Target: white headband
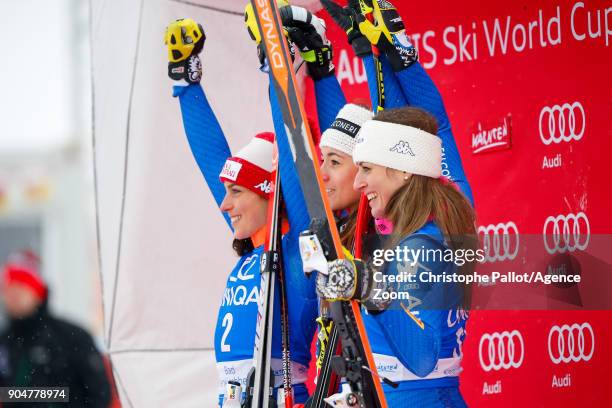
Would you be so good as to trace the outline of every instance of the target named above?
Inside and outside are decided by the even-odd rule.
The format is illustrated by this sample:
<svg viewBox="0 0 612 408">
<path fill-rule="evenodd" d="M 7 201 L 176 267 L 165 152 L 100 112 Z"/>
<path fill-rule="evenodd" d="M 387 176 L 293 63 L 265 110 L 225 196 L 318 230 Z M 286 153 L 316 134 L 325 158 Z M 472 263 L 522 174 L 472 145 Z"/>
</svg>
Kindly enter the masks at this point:
<svg viewBox="0 0 612 408">
<path fill-rule="evenodd" d="M 373 112 L 356 104 L 346 104 L 338 113 L 335 120 L 330 127 L 323 132 L 319 145 L 319 147 L 330 147 L 338 150 L 350 156 L 352 155 L 355 143 L 355 139 L 364 122 L 373 118 Z"/>
<path fill-rule="evenodd" d="M 414 127 L 374 120 L 370 120 L 364 123 L 357 137 L 355 147 L 353 151 L 353 163 L 367 162 L 411 173 L 439 179 L 442 173 L 441 163 L 442 159 L 441 139 L 437 136 Z"/>
</svg>

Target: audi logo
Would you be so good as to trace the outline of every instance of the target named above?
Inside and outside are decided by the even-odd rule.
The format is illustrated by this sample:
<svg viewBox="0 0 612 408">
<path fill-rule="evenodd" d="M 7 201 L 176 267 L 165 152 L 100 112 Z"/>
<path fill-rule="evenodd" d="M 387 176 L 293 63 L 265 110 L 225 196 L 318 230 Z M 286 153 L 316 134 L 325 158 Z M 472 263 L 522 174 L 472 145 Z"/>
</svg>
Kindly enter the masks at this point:
<svg viewBox="0 0 612 408">
<path fill-rule="evenodd" d="M 524 353 L 525 351 L 524 342 L 521 334 L 517 329 L 510 332 L 506 331 L 499 333 L 496 332 L 491 334 L 485 333 L 481 338 L 479 344 L 479 358 L 482 369 L 487 372 L 493 370 L 508 369 L 512 367 L 516 368 L 520 367 L 524 359 Z"/>
<path fill-rule="evenodd" d="M 483 249 L 486 262 L 502 261 L 515 259 L 519 249 L 519 235 L 517 227 L 515 223 L 511 221 L 506 223 L 492 224 L 485 226 L 479 226 L 478 231 L 479 237 L 482 236 Z"/>
<path fill-rule="evenodd" d="M 575 323 L 571 325 L 553 326 L 549 332 L 548 341 L 548 349 L 551 360 L 554 364 L 567 363 L 571 361 L 576 362 L 583 360 L 588 361 L 592 358 L 595 348 L 595 339 L 594 332 L 590 324 L 586 322 L 581 324 Z"/>
<path fill-rule="evenodd" d="M 542 142 L 546 145 L 553 143 L 559 143 L 562 141 L 568 142 L 572 140 L 580 140 L 584 135 L 586 124 L 586 118 L 583 106 L 578 101 L 571 104 L 567 103 L 550 107 L 545 107 L 541 110 L 539 118 L 539 132 Z"/>
<path fill-rule="evenodd" d="M 583 251 L 587 248 L 590 238 L 590 227 L 588 219 L 585 213 L 581 212 L 577 214 L 570 213 L 566 215 L 550 216 L 546 218 L 543 229 L 543 234 L 544 246 L 549 254 L 559 253 L 572 252 L 578 249 Z"/>
</svg>

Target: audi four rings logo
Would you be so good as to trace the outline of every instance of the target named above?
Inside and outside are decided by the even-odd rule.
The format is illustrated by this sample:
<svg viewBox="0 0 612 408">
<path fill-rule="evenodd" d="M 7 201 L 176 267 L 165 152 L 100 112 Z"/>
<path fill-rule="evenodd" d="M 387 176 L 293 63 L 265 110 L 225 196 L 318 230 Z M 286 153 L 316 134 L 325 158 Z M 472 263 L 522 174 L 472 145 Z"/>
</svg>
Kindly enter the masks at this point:
<svg viewBox="0 0 612 408">
<path fill-rule="evenodd" d="M 510 332 L 506 331 L 499 333 L 496 332 L 491 334 L 485 333 L 481 338 L 479 344 L 479 358 L 482 369 L 487 372 L 493 370 L 508 369 L 512 367 L 516 368 L 520 367 L 524 359 L 524 353 L 525 351 L 524 342 L 521 334 L 517 329 Z"/>
<path fill-rule="evenodd" d="M 510 221 L 506 223 L 492 224 L 485 226 L 479 226 L 478 231 L 479 237 L 482 233 L 482 240 L 485 257 L 485 261 L 489 262 L 509 260 L 515 259 L 519 249 L 519 235 L 517 227 L 514 222 Z"/>
<path fill-rule="evenodd" d="M 583 360 L 588 361 L 592 358 L 595 348 L 595 339 L 594 332 L 590 324 L 586 322 L 581 324 L 575 323 L 571 325 L 553 326 L 549 332 L 548 341 L 548 349 L 551 360 L 554 364 L 567 363 L 571 361 L 576 362 Z"/>
<path fill-rule="evenodd" d="M 546 145 L 553 143 L 559 143 L 562 141 L 568 142 L 572 140 L 580 140 L 584 135 L 586 124 L 586 118 L 583 106 L 578 101 L 571 104 L 567 103 L 550 107 L 545 107 L 541 110 L 539 118 L 539 131 L 542 142 Z"/>
<path fill-rule="evenodd" d="M 553 254 L 557 252 L 562 253 L 567 251 L 572 252 L 578 249 L 583 251 L 587 248 L 590 238 L 590 227 L 588 219 L 584 211 L 577 214 L 570 213 L 566 215 L 550 216 L 546 218 L 543 229 L 543 234 L 544 246 L 549 254 Z"/>
</svg>

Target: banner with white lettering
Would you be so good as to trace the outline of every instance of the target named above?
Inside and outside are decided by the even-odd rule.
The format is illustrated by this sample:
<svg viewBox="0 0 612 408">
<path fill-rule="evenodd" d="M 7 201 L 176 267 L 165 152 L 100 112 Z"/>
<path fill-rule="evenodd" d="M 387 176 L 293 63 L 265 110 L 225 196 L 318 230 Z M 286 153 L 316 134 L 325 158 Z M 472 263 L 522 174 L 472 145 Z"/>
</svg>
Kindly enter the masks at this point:
<svg viewBox="0 0 612 408">
<path fill-rule="evenodd" d="M 612 29 L 609 17 L 612 12 L 612 3 L 603 1 L 537 1 L 487 2 L 470 0 L 464 1 L 394 2 L 405 22 L 409 36 L 419 51 L 421 64 L 427 69 L 442 94 L 461 156 L 474 194 L 480 234 L 499 239 L 505 233 L 539 235 L 539 245 L 552 257 L 586 250 L 596 234 L 612 232 L 612 219 L 609 215 L 612 198 L 606 156 L 612 147 L 610 76 Z M 611 312 L 586 310 L 576 303 L 574 310 L 535 311 L 503 310 L 472 311 L 468 322 L 460 386 L 469 406 L 482 407 L 601 406 L 612 401 L 612 388 L 607 386 L 607 366 L 612 360 Z M 364 68 L 346 41 L 346 36 L 323 10 L 319 15 L 326 19 L 329 37 L 334 45 L 336 74 L 349 101 L 363 103 L 369 99 Z M 489 262 L 513 258 L 505 240 L 492 244 Z M 305 95 L 312 98 L 311 89 Z"/>
</svg>

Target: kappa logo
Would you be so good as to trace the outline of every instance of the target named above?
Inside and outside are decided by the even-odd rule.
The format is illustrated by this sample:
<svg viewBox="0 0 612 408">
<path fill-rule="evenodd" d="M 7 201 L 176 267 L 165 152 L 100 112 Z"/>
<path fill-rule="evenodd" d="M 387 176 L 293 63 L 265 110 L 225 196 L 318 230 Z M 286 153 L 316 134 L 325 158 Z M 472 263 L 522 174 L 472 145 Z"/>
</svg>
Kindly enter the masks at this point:
<svg viewBox="0 0 612 408">
<path fill-rule="evenodd" d="M 271 192 L 272 186 L 271 182 L 267 181 L 269 180 L 264 180 L 263 182 L 255 186 L 256 189 L 259 189 L 266 194 Z"/>
<path fill-rule="evenodd" d="M 396 152 L 401 154 L 415 156 L 415 155 L 408 142 L 404 141 L 399 141 L 397 144 L 390 148 L 391 153 L 392 152 Z"/>
</svg>

